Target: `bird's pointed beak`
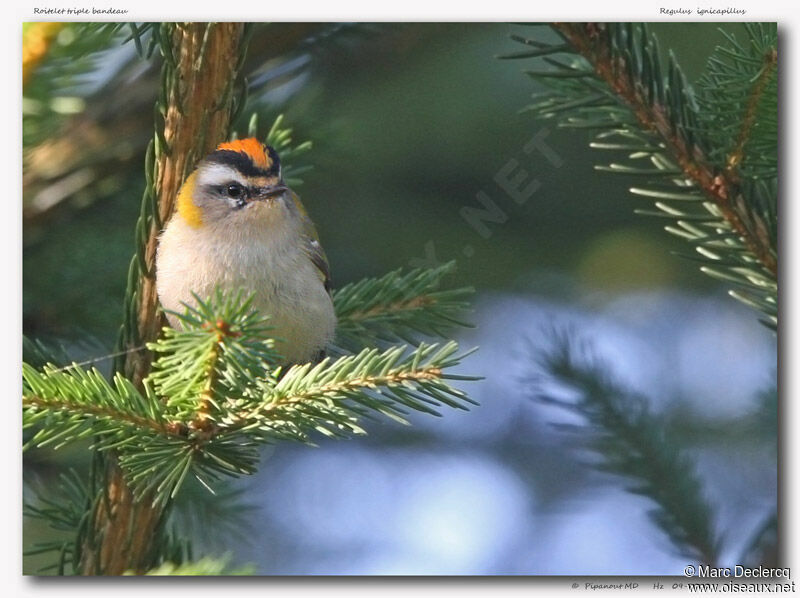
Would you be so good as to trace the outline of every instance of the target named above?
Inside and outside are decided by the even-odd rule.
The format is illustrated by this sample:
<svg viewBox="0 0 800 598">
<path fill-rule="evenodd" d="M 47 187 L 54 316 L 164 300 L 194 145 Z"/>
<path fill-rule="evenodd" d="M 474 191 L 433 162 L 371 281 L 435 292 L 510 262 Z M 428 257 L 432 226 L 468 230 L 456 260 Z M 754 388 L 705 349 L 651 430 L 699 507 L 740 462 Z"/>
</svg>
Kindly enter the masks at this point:
<svg viewBox="0 0 800 598">
<path fill-rule="evenodd" d="M 266 200 L 280 195 L 289 190 L 289 188 L 282 182 L 274 185 L 270 185 L 258 188 L 258 190 L 253 194 L 252 199 L 255 200 Z"/>
</svg>

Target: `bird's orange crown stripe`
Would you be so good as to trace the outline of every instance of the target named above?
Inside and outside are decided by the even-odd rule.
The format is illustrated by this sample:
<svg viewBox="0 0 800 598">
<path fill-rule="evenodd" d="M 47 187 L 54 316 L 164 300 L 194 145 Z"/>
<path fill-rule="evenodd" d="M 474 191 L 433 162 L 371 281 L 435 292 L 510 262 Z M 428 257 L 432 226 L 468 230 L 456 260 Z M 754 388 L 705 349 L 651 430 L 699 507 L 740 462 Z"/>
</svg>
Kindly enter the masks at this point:
<svg viewBox="0 0 800 598">
<path fill-rule="evenodd" d="M 217 150 L 226 150 L 244 153 L 249 156 L 255 165 L 266 170 L 272 166 L 272 160 L 266 152 L 262 143 L 255 138 L 247 138 L 223 143 L 216 147 Z"/>
</svg>

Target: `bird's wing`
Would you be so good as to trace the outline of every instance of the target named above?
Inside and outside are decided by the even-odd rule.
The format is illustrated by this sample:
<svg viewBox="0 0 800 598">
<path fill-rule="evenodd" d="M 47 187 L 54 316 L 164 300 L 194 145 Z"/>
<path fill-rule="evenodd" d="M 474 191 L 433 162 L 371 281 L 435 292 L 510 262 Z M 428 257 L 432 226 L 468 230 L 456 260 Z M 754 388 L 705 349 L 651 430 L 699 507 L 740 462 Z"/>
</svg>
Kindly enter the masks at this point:
<svg viewBox="0 0 800 598">
<path fill-rule="evenodd" d="M 320 274 L 320 278 L 326 290 L 330 295 L 332 283 L 328 259 L 320 243 L 318 233 L 305 208 L 297 195 L 293 192 L 291 192 L 292 199 L 302 219 L 303 248 L 311 261 L 317 268 Z"/>
</svg>

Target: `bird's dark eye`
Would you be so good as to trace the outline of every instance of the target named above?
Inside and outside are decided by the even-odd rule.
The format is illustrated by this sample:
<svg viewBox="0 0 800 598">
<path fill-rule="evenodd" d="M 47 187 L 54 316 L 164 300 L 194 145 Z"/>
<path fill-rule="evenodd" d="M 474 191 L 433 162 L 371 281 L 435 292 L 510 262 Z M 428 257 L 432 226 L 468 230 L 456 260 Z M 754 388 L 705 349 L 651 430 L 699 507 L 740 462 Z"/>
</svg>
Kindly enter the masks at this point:
<svg viewBox="0 0 800 598">
<path fill-rule="evenodd" d="M 244 188 L 240 185 L 235 183 L 231 183 L 226 188 L 226 192 L 229 197 L 236 199 L 240 198 L 244 196 Z"/>
</svg>

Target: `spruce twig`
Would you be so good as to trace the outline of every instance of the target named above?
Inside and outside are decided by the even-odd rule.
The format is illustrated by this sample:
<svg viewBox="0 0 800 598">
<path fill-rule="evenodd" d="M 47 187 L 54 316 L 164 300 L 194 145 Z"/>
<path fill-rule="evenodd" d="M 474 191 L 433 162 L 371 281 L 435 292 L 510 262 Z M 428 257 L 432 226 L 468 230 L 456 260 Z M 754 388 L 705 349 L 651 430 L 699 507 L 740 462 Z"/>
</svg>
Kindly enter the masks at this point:
<svg viewBox="0 0 800 598">
<path fill-rule="evenodd" d="M 396 270 L 378 278 L 368 278 L 335 290 L 333 296 L 338 321 L 336 341 L 348 348 L 359 347 L 380 342 L 401 342 L 415 343 L 420 335 L 446 337 L 455 327 L 471 327 L 463 318 L 468 304 L 466 299 L 475 291 L 469 287 L 444 290 L 440 288 L 443 278 L 455 270 L 455 261 L 432 269 L 416 269 L 406 272 Z"/>
<path fill-rule="evenodd" d="M 274 366 L 281 358 L 273 351 L 274 341 L 266 334 L 268 319 L 248 309 L 252 302 L 240 293 L 218 293 L 181 313 L 182 329 L 165 328 L 161 339 L 149 346 L 157 357 L 150 375 L 143 381 L 142 390 L 118 373 L 111 385 L 95 370 L 45 368 L 40 371 L 26 365 L 23 390 L 24 426 L 45 424 L 29 443 L 30 447 L 65 443 L 93 434 L 95 450 L 103 452 L 113 451 L 133 498 L 163 508 L 174 498 L 189 473 L 202 480 L 253 473 L 258 466 L 258 445 L 284 439 L 310 443 L 315 433 L 339 438 L 365 433 L 361 421 L 379 415 L 405 423 L 404 415 L 409 409 L 438 416 L 438 406 L 464 409 L 473 402 L 465 393 L 450 386 L 450 379 L 469 380 L 476 378 L 448 373 L 465 358 L 453 341 L 441 345 L 421 343 L 413 348 L 398 344 L 383 351 L 366 348 L 358 353 L 314 364 L 294 365 L 285 372 Z"/>
<path fill-rule="evenodd" d="M 649 514 L 654 523 L 664 531 L 680 554 L 701 563 L 712 564 L 717 562 L 717 543 L 711 527 L 712 511 L 703 494 L 692 463 L 666 434 L 664 426 L 650 412 L 645 398 L 629 391 L 611 378 L 609 366 L 594 356 L 592 348 L 588 343 L 570 338 L 571 333 L 563 331 L 553 335 L 553 347 L 536 355 L 540 372 L 531 379 L 534 399 L 580 414 L 584 425 L 558 424 L 559 429 L 570 432 L 599 457 L 593 465 L 597 470 L 621 476 L 628 480 L 628 491 L 645 496 L 655 504 Z M 571 391 L 566 398 L 563 390 Z"/>
<path fill-rule="evenodd" d="M 729 46 L 717 48 L 695 90 L 687 81 L 673 55 L 663 61 L 656 38 L 643 23 L 556 23 L 552 27 L 567 44 L 535 44 L 547 68 L 528 72 L 549 90 L 526 108 L 544 118 L 556 119 L 562 127 L 596 131 L 593 148 L 628 152 L 628 161 L 599 166 L 595 169 L 644 179 L 629 190 L 636 195 L 655 198 L 657 211 L 637 211 L 675 221 L 664 229 L 693 243 L 705 266 L 701 271 L 741 287 L 729 294 L 762 312 L 766 326 L 777 327 L 777 40 L 774 24 L 748 24 L 749 43 L 744 46 L 728 35 Z M 554 60 L 552 54 L 568 57 Z"/>
</svg>

